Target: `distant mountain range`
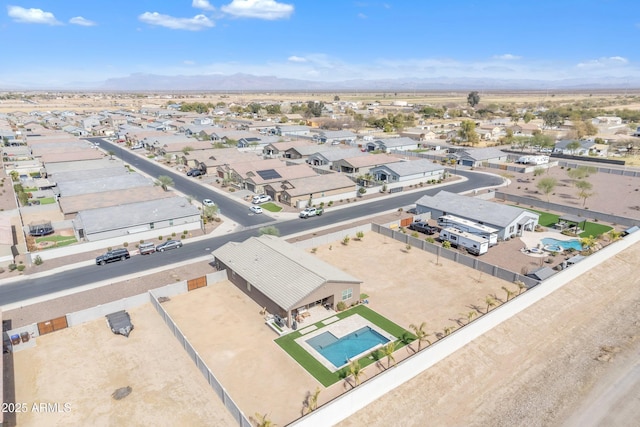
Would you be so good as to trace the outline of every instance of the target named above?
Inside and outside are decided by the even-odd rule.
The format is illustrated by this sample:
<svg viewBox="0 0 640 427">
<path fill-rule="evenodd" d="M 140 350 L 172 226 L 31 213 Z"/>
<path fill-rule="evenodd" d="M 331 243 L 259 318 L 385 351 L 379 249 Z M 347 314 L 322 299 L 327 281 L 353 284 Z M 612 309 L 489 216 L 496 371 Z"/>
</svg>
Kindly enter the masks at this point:
<svg viewBox="0 0 640 427">
<path fill-rule="evenodd" d="M 109 79 L 95 89 L 119 91 L 143 90 L 148 91 L 174 91 L 178 90 L 193 91 L 360 91 L 378 91 L 382 90 L 408 92 L 415 91 L 472 90 L 556 90 L 623 89 L 640 88 L 640 77 L 585 79 L 568 79 L 552 81 L 525 79 L 463 78 L 440 77 L 436 78 L 410 78 L 369 80 L 361 79 L 332 82 L 281 78 L 273 76 L 259 76 L 239 73 L 232 75 L 166 76 L 150 74 L 133 74 L 127 77 Z"/>
<path fill-rule="evenodd" d="M 238 92 L 242 91 L 253 92 L 307 92 L 312 91 L 337 92 L 360 91 L 364 92 L 377 91 L 411 92 L 420 91 L 494 90 L 583 90 L 640 89 L 640 77 L 636 76 L 622 77 L 582 78 L 555 80 L 475 78 L 459 78 L 441 77 L 419 78 L 379 79 L 374 80 L 356 79 L 333 82 L 283 78 L 272 76 L 259 76 L 241 73 L 230 75 L 196 75 L 192 76 L 178 75 L 172 76 L 136 73 L 126 77 L 113 78 L 100 82 L 72 82 L 58 87 L 30 86 L 22 85 L 3 88 L 0 80 L 0 89 L 9 90 L 88 90 L 117 91 L 203 91 Z"/>
</svg>

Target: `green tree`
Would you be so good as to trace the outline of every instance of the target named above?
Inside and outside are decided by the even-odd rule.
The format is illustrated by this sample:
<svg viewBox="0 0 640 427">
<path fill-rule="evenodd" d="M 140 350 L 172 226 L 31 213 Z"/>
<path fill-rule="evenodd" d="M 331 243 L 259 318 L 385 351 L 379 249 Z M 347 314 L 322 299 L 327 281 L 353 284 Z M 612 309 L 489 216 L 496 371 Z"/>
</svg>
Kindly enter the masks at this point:
<svg viewBox="0 0 640 427">
<path fill-rule="evenodd" d="M 189 146 L 184 146 L 186 147 L 183 147 L 181 151 L 182 151 L 183 154 L 188 155 L 190 151 L 192 151 L 194 150 L 193 147 Z"/>
<path fill-rule="evenodd" d="M 548 110 L 542 114 L 543 123 L 545 127 L 550 128 L 556 127 L 561 125 L 564 121 L 563 117 L 555 110 Z"/>
<path fill-rule="evenodd" d="M 534 114 L 530 112 L 526 112 L 523 117 L 523 121 L 526 123 L 528 123 L 535 118 L 535 116 Z"/>
<path fill-rule="evenodd" d="M 218 214 L 219 210 L 219 208 L 216 204 L 212 206 L 204 206 L 202 212 L 203 217 L 207 219 L 207 220 L 211 220 L 215 218 Z"/>
<path fill-rule="evenodd" d="M 396 345 L 395 342 L 391 341 L 392 342 L 387 343 L 382 349 L 383 354 L 387 359 L 388 364 L 387 369 L 389 369 L 391 365 L 392 362 L 395 363 L 395 359 L 393 355 L 396 349 Z"/>
<path fill-rule="evenodd" d="M 580 142 L 578 141 L 573 141 L 568 144 L 567 143 L 566 149 L 570 150 L 571 154 L 574 155 L 576 150 L 580 148 L 581 146 Z"/>
<path fill-rule="evenodd" d="M 172 178 L 168 176 L 164 175 L 160 175 L 155 182 L 156 187 L 157 186 L 161 186 L 161 188 L 165 191 L 167 191 L 169 186 L 170 187 L 174 186 L 174 182 Z"/>
<path fill-rule="evenodd" d="M 468 94 L 467 101 L 469 105 L 473 108 L 475 108 L 475 106 L 479 104 L 480 100 L 480 96 L 478 92 L 477 91 L 473 91 Z"/>
<path fill-rule="evenodd" d="M 519 290 L 518 295 L 520 295 L 523 291 L 527 289 L 525 283 L 520 280 L 517 280 L 513 282 L 518 288 Z"/>
<path fill-rule="evenodd" d="M 578 190 L 578 194 L 579 198 L 583 199 L 583 208 L 586 204 L 586 200 L 590 197 L 595 194 L 591 191 L 593 187 L 593 186 L 590 182 L 582 180 L 578 180 L 575 184 L 575 185 Z"/>
<path fill-rule="evenodd" d="M 353 360 L 349 363 L 349 366 L 348 370 L 349 376 L 352 376 L 354 381 L 354 387 L 358 386 L 360 382 L 361 377 L 364 376 L 364 372 L 358 360 Z"/>
<path fill-rule="evenodd" d="M 431 335 L 429 334 L 425 331 L 426 326 L 426 322 L 423 322 L 419 325 L 412 324 L 408 327 L 413 330 L 415 336 L 418 341 L 418 351 L 422 350 L 421 349 L 422 342 L 427 342 L 430 346 L 431 342 L 426 338 Z"/>
<path fill-rule="evenodd" d="M 515 296 L 515 292 L 513 291 L 512 291 L 505 286 L 504 286 L 501 288 L 505 291 L 506 295 L 506 301 L 508 301 L 513 297 Z"/>
<path fill-rule="evenodd" d="M 334 96 L 334 101 L 336 102 L 340 101 L 340 97 L 337 95 Z"/>
<path fill-rule="evenodd" d="M 280 233 L 278 229 L 274 226 L 264 226 L 266 227 L 261 227 L 259 230 L 259 235 L 267 235 L 280 236 Z"/>
<path fill-rule="evenodd" d="M 443 328 L 444 336 L 447 336 L 451 334 L 451 333 L 455 328 L 455 326 L 448 326 Z"/>
<path fill-rule="evenodd" d="M 557 181 L 555 178 L 551 177 L 546 177 L 541 179 L 538 183 L 536 187 L 544 194 L 547 196 L 547 200 L 549 203 L 549 195 L 553 192 L 557 185 Z"/>
<path fill-rule="evenodd" d="M 471 322 L 472 318 L 477 316 L 477 312 L 474 310 L 467 312 L 466 316 L 467 318 L 467 324 Z"/>
<path fill-rule="evenodd" d="M 114 157 L 115 153 L 113 150 L 109 150 L 108 153 L 109 157 L 110 155 L 110 160 L 113 160 L 113 155 Z"/>
<path fill-rule="evenodd" d="M 317 409 L 318 405 L 318 399 L 321 392 L 321 391 L 320 387 L 316 387 L 316 389 L 314 393 L 310 393 L 307 398 L 306 405 L 308 412 L 312 412 Z"/>
<path fill-rule="evenodd" d="M 475 130 L 475 122 L 471 120 L 463 120 L 460 127 L 458 134 L 463 141 L 466 141 L 474 145 L 479 142 L 479 137 Z"/>
</svg>

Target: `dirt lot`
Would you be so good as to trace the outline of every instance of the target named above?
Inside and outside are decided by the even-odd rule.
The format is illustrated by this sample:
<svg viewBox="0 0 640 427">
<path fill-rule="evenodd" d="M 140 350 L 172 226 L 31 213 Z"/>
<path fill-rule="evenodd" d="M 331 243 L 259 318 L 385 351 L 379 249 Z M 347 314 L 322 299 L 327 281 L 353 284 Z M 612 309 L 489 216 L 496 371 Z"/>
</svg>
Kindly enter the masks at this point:
<svg viewBox="0 0 640 427">
<path fill-rule="evenodd" d="M 587 420 L 591 425 L 633 426 L 639 414 L 637 402 L 640 397 L 640 380 L 636 374 L 631 386 L 616 395 L 617 380 L 637 369 L 637 355 L 640 350 L 640 282 L 635 271 L 640 258 L 640 246 L 636 245 L 574 281 L 555 293 L 481 337 L 427 371 L 383 397 L 340 424 L 344 426 L 424 425 L 424 419 L 431 425 L 511 426 L 515 425 L 532 426 L 560 425 L 591 401 L 600 402 L 589 393 L 594 387 L 601 392 L 614 387 L 609 406 L 602 404 L 596 416 Z M 598 424 L 601 419 L 607 423 Z"/>
<path fill-rule="evenodd" d="M 49 413 L 28 412 L 17 417 L 17 426 L 67 425 L 84 426 L 143 425 L 189 425 L 196 426 L 219 425 L 234 426 L 234 420 L 165 325 L 152 306 L 148 305 L 129 310 L 135 327 L 129 338 L 113 334 L 102 318 L 77 327 L 67 329 L 37 338 L 37 346 L 14 354 L 16 377 L 16 402 L 35 403 L 69 403 L 69 412 Z M 131 386 L 132 393 L 120 401 L 112 399 L 111 395 L 117 388 Z"/>
</svg>

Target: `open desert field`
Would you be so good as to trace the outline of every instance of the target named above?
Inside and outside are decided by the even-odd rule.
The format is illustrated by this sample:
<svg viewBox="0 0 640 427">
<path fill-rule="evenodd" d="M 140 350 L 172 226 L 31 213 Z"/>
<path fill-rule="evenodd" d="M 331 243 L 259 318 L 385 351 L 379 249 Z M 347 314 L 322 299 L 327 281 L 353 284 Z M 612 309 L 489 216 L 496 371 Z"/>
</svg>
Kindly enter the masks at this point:
<svg viewBox="0 0 640 427">
<path fill-rule="evenodd" d="M 344 421 L 340 426 L 421 426 L 427 424 L 437 426 L 547 426 L 556 425 L 587 426 L 636 426 L 640 411 L 640 369 L 637 356 L 640 351 L 640 281 L 637 277 L 637 265 L 640 261 L 640 246 L 636 245 L 614 257 L 518 315 L 510 319 L 441 362 Z"/>
<path fill-rule="evenodd" d="M 33 403 L 51 403 L 68 404 L 68 411 L 41 413 L 30 410 L 17 416 L 17 426 L 52 426 L 177 425 L 204 426 L 212 425 L 229 426 L 234 425 L 234 420 L 151 305 L 147 305 L 129 310 L 135 328 L 128 338 L 112 333 L 104 318 L 37 338 L 37 346 L 14 354 L 16 402 L 26 402 L 31 409 Z M 110 396 L 116 389 L 128 386 L 132 388 L 131 394 L 119 401 Z"/>
</svg>

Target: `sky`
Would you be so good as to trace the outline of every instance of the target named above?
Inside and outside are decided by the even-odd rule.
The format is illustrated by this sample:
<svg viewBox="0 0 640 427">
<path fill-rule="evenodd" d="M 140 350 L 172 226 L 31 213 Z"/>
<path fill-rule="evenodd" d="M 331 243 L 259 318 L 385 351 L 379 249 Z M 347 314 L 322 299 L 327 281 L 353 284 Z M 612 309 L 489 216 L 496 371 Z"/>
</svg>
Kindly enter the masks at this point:
<svg viewBox="0 0 640 427">
<path fill-rule="evenodd" d="M 478 78 L 556 80 L 575 78 L 623 78 L 640 79 L 640 0 L 408 0 L 392 1 L 310 0 L 9 0 L 0 11 L 0 51 L 3 58 L 0 68 L 0 87 L 37 87 L 99 82 L 138 73 L 163 75 L 248 74 L 329 82 L 356 79 L 467 77 Z"/>
</svg>

